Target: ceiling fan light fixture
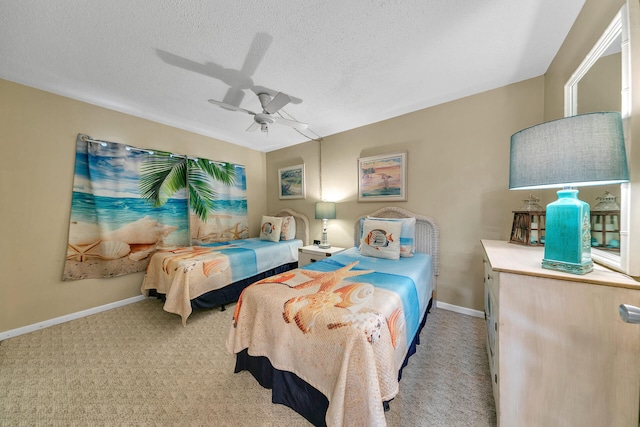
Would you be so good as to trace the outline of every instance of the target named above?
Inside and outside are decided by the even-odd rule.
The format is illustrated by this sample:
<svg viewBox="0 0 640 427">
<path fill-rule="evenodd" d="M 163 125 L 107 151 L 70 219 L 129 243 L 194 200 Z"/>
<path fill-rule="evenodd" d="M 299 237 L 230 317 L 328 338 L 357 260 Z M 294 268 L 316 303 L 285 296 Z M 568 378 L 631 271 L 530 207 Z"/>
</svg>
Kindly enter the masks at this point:
<svg viewBox="0 0 640 427">
<path fill-rule="evenodd" d="M 209 99 L 209 102 L 222 108 L 228 110 L 242 112 L 253 116 L 254 122 L 245 131 L 254 131 L 259 128 L 264 133 L 268 133 L 268 126 L 271 124 L 278 124 L 290 127 L 299 130 L 304 130 L 309 126 L 305 123 L 283 117 L 277 112 L 283 107 L 292 101 L 292 97 L 279 91 L 273 98 L 269 93 L 261 92 L 257 94 L 263 109 L 262 112 L 258 113 L 221 101 Z"/>
</svg>

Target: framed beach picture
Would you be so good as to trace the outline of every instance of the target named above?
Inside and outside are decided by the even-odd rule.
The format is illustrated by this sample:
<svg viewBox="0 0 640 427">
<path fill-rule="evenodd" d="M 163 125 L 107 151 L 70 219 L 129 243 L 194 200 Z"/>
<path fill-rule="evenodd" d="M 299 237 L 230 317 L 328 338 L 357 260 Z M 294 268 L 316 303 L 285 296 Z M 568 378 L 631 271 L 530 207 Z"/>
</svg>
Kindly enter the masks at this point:
<svg viewBox="0 0 640 427">
<path fill-rule="evenodd" d="M 367 202 L 390 201 L 407 201 L 407 171 L 406 162 L 407 152 L 401 153 L 358 158 L 358 201 Z"/>
<path fill-rule="evenodd" d="M 304 164 L 292 166 L 278 169 L 279 193 L 279 199 L 303 199 L 306 197 Z"/>
</svg>

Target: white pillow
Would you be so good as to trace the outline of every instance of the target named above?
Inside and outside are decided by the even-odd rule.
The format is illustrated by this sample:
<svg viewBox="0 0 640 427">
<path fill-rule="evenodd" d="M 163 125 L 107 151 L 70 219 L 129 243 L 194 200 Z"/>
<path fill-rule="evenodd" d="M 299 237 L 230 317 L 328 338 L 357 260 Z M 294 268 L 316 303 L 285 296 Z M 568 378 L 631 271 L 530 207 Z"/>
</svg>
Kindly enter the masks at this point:
<svg viewBox="0 0 640 427">
<path fill-rule="evenodd" d="M 402 226 L 401 222 L 385 221 L 379 220 L 365 219 L 363 227 L 363 237 L 361 241 L 360 250 L 361 255 L 381 258 L 396 259 L 400 259 L 400 237 Z"/>
<path fill-rule="evenodd" d="M 295 239 L 296 233 L 296 224 L 295 220 L 293 216 L 286 216 L 282 218 L 282 224 L 280 240 L 284 241 L 291 240 Z"/>
<path fill-rule="evenodd" d="M 266 240 L 276 242 L 280 241 L 280 237 L 282 225 L 282 217 L 263 216 L 262 218 L 260 232 L 260 240 Z"/>
<path fill-rule="evenodd" d="M 394 221 L 402 223 L 402 228 L 400 236 L 400 257 L 412 257 L 415 249 L 415 233 L 416 219 L 415 217 L 403 218 L 379 218 L 369 217 L 367 218 L 383 221 Z"/>
</svg>

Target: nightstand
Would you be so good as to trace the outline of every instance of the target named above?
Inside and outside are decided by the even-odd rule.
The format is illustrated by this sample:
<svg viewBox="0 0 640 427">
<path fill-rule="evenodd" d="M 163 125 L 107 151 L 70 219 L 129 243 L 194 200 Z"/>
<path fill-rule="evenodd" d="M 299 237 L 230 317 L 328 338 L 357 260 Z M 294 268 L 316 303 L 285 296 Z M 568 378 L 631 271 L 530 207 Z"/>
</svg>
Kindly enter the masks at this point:
<svg viewBox="0 0 640 427">
<path fill-rule="evenodd" d="M 345 250 L 345 248 L 333 246 L 329 248 L 323 249 L 315 245 L 308 245 L 310 246 L 305 246 L 298 249 L 298 266 L 302 267 L 309 264 L 329 257 L 335 254 Z"/>
</svg>

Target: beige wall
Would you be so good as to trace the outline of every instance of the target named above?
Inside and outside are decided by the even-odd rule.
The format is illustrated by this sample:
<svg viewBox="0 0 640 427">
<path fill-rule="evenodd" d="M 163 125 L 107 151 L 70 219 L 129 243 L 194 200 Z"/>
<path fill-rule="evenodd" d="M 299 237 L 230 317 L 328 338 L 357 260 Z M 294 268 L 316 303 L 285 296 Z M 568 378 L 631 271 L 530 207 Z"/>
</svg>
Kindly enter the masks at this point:
<svg viewBox="0 0 640 427">
<path fill-rule="evenodd" d="M 0 79 L 0 131 L 2 146 L 0 161 L 0 272 L 0 332 L 21 327 L 140 295 L 143 273 L 108 279 L 91 279 L 68 282 L 61 281 L 65 255 L 71 202 L 75 155 L 75 141 L 78 133 L 85 133 L 95 138 L 129 144 L 137 147 L 158 149 L 246 165 L 248 202 L 251 231 L 256 236 L 261 215 L 266 209 L 265 185 L 264 181 L 266 157 L 263 153 L 48 93 Z"/>
<path fill-rule="evenodd" d="M 393 204 L 414 212 L 434 217 L 441 225 L 441 273 L 438 283 L 438 299 L 452 304 L 481 310 L 483 305 L 483 289 L 480 238 L 508 239 L 512 212 L 528 194 L 508 191 L 509 138 L 515 131 L 540 122 L 543 117 L 543 77 L 533 79 L 328 137 L 321 142 L 310 142 L 267 154 L 267 176 L 268 208 L 273 211 L 286 206 L 302 209 L 311 218 L 311 238 L 319 239 L 321 231 L 321 222 L 313 219 L 313 203 L 319 200 L 319 163 L 320 143 L 322 154 L 322 189 L 324 198 L 337 201 L 337 219 L 329 222 L 329 241 L 335 246 L 353 247 L 353 223 L 358 216 L 380 208 L 386 204 L 357 202 L 357 158 L 367 156 L 405 151 L 408 155 L 408 201 Z M 307 183 L 307 200 L 294 205 L 289 201 L 277 199 L 277 168 L 298 163 L 305 163 Z"/>
<path fill-rule="evenodd" d="M 582 114 L 591 112 L 608 111 L 620 111 L 622 103 L 622 94 L 620 89 L 622 86 L 622 62 L 621 53 L 617 53 L 598 59 L 589 70 L 580 80 L 578 87 L 578 94 L 577 113 Z"/>
</svg>

